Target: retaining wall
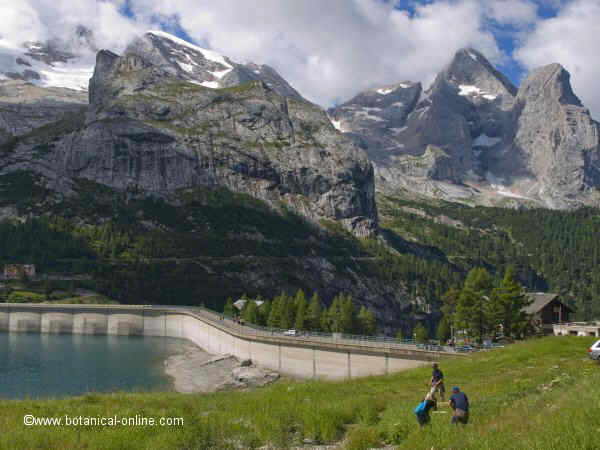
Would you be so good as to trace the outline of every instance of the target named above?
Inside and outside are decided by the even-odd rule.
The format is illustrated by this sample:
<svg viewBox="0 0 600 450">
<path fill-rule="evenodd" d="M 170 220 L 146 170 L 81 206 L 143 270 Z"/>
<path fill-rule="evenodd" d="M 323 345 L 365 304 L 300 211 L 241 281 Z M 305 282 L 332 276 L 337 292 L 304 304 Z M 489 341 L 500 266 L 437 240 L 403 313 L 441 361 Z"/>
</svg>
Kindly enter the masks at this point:
<svg viewBox="0 0 600 450">
<path fill-rule="evenodd" d="M 237 325 L 232 322 L 183 308 L 127 305 L 59 305 L 35 304 L 0 304 L 0 331 L 17 332 L 55 333 L 165 336 L 187 339 L 212 354 L 230 354 L 242 359 L 251 359 L 257 364 L 294 377 L 335 379 L 384 374 L 419 366 L 427 362 L 439 359 L 443 353 L 405 349 L 392 349 L 383 345 L 366 347 L 356 344 L 330 342 L 316 342 L 310 338 L 298 337 L 268 336 L 253 334 L 251 329 Z"/>
</svg>

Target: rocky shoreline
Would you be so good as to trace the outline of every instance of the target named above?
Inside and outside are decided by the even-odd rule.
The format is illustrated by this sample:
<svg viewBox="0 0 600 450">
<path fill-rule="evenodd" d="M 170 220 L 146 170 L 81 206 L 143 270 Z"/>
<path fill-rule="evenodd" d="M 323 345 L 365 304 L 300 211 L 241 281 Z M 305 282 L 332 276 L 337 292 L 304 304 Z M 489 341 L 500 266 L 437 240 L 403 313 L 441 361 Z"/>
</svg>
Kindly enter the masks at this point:
<svg viewBox="0 0 600 450">
<path fill-rule="evenodd" d="M 183 353 L 171 356 L 165 362 L 165 373 L 173 379 L 174 391 L 181 393 L 189 393 L 212 392 L 231 389 L 244 389 L 263 386 L 279 379 L 279 373 L 255 366 L 250 359 L 241 361 L 231 355 L 211 355 L 195 345 L 190 344 Z"/>
</svg>

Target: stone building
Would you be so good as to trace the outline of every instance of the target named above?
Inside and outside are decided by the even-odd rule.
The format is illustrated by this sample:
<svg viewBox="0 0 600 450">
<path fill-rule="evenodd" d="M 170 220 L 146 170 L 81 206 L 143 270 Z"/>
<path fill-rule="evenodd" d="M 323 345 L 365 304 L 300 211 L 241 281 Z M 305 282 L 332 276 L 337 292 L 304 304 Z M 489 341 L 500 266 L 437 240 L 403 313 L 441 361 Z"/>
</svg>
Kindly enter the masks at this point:
<svg viewBox="0 0 600 450">
<path fill-rule="evenodd" d="M 29 278 L 35 277 L 36 273 L 36 269 L 34 264 L 7 264 L 4 266 L 4 270 L 3 274 L 5 279 L 19 279 L 25 276 Z"/>
</svg>

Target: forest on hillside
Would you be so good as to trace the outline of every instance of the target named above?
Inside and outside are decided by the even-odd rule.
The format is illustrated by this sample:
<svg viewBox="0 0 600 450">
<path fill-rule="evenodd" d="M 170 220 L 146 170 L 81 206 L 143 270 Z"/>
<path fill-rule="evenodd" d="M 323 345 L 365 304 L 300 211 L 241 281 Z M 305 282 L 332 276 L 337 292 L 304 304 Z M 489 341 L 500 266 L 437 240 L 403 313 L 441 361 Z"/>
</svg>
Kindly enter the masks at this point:
<svg viewBox="0 0 600 450">
<path fill-rule="evenodd" d="M 160 199 L 125 199 L 89 186 L 81 195 L 88 200 L 61 204 L 62 209 L 25 220 L 0 223 L 0 262 L 36 263 L 42 272 L 92 273 L 101 293 L 124 303 L 200 304 L 222 310 L 228 297 L 238 298 L 243 294 L 272 298 L 281 293 L 281 288 L 268 290 L 245 283 L 225 287 L 217 272 L 226 271 L 242 273 L 248 270 L 248 258 L 259 258 L 260 264 L 270 264 L 278 270 L 291 296 L 300 288 L 312 293 L 316 288 L 306 285 L 293 259 L 324 256 L 341 269 L 376 278 L 383 283 L 401 283 L 414 305 L 429 305 L 424 309 L 413 308 L 411 313 L 430 314 L 432 331 L 441 316 L 444 295 L 449 289 L 461 287 L 469 270 L 480 266 L 488 271 L 495 286 L 499 285 L 507 268 L 514 265 L 517 280 L 529 290 L 559 292 L 576 308 L 579 320 L 600 317 L 600 212 L 590 207 L 568 212 L 539 209 L 520 210 L 474 207 L 442 202 L 418 202 L 389 197 L 379 198 L 382 231 L 379 239 L 358 240 L 335 224 L 323 222 L 319 228 L 290 212 L 277 212 L 255 199 L 223 190 L 187 193 L 179 209 Z M 318 293 L 327 308 L 338 293 Z M 203 262 L 211 259 L 211 270 Z"/>
<path fill-rule="evenodd" d="M 447 263 L 459 268 L 462 275 L 474 267 L 485 267 L 498 281 L 509 266 L 515 266 L 518 280 L 530 291 L 545 291 L 561 293 L 565 299 L 577 308 L 577 318 L 587 320 L 600 317 L 600 211 L 593 208 L 583 208 L 572 211 L 558 211 L 543 209 L 518 209 L 474 207 L 440 201 L 432 202 L 419 202 L 388 197 L 379 202 L 384 227 L 407 240 L 439 250 L 444 256 Z"/>
</svg>

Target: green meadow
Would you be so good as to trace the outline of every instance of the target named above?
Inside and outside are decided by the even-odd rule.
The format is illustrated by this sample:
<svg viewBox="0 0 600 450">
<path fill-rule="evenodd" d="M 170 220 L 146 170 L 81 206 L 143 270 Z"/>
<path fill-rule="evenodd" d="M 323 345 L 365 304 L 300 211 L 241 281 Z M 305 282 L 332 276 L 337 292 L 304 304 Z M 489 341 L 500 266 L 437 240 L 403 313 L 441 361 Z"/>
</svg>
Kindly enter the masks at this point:
<svg viewBox="0 0 600 450">
<path fill-rule="evenodd" d="M 597 434 L 600 429 L 600 366 L 587 358 L 587 348 L 594 338 L 548 337 L 519 343 L 500 349 L 480 353 L 466 359 L 441 361 L 448 389 L 457 384 L 468 394 L 471 402 L 471 423 L 463 428 L 450 425 L 450 409 L 444 404 L 432 416 L 431 424 L 420 430 L 412 411 L 425 392 L 431 368 L 427 367 L 390 375 L 335 382 L 283 380 L 267 387 L 254 390 L 191 395 L 171 393 L 131 393 L 89 394 L 74 398 L 35 400 L 5 400 L 0 402 L 0 449 L 207 449 L 288 448 L 338 444 L 338 448 L 361 449 L 388 447 L 402 449 L 595 449 L 599 447 Z M 181 426 L 24 426 L 22 417 L 27 414 L 42 417 L 84 416 L 89 417 L 182 417 L 184 422 Z"/>
</svg>

